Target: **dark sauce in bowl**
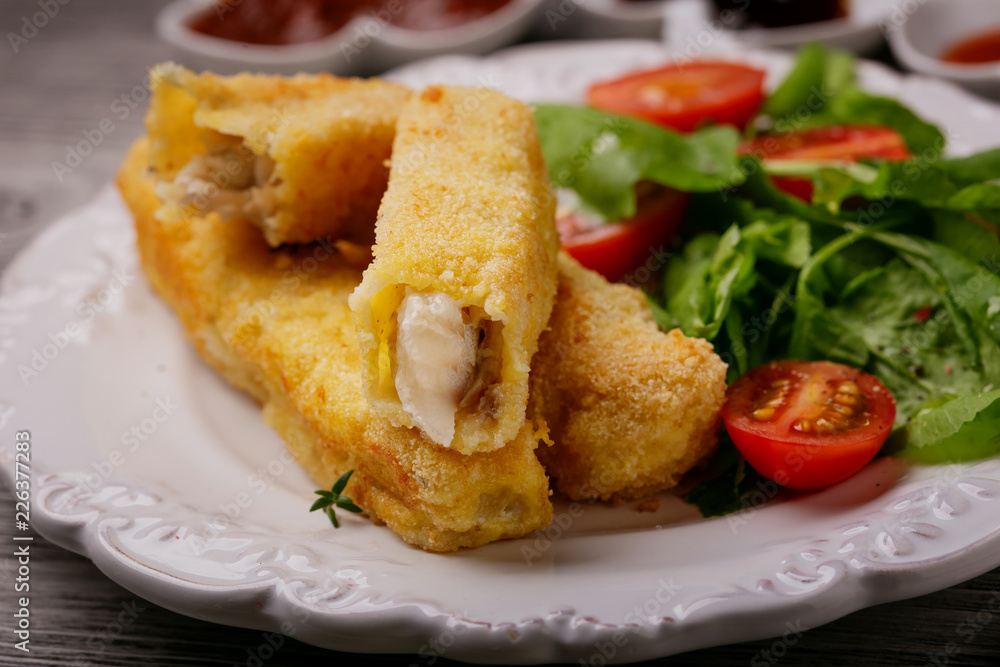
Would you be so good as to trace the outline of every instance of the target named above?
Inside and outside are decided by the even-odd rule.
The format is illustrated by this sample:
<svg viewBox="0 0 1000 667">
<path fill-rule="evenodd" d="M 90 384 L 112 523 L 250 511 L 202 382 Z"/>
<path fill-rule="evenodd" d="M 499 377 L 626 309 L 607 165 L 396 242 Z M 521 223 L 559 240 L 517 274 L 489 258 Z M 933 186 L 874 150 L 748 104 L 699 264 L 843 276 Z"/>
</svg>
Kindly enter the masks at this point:
<svg viewBox="0 0 1000 667">
<path fill-rule="evenodd" d="M 786 27 L 847 17 L 849 10 L 849 0 L 713 0 L 720 13 L 724 11 L 733 12 L 735 28 L 771 28 Z"/>
</svg>

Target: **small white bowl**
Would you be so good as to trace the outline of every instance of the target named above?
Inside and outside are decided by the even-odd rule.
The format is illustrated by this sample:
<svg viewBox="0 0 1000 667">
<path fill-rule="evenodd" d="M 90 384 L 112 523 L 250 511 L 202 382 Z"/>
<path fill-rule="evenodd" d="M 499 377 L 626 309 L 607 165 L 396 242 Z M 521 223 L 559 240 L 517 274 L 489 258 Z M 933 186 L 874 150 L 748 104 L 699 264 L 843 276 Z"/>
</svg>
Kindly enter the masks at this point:
<svg viewBox="0 0 1000 667">
<path fill-rule="evenodd" d="M 615 38 L 658 39 L 663 29 L 664 8 L 671 0 L 647 0 L 643 2 L 628 2 L 624 0 L 550 0 L 535 36 L 541 39 L 582 38 Z"/>
<path fill-rule="evenodd" d="M 901 11 L 885 26 L 890 45 L 897 59 L 908 68 L 916 72 L 945 79 L 986 96 L 1000 99 L 1000 62 L 994 63 L 959 65 L 939 60 L 940 54 L 948 47 L 960 40 L 993 28 L 1000 28 L 1000 4 L 993 0 L 926 0 L 921 4 L 916 4 L 915 11 L 909 14 Z"/>
<path fill-rule="evenodd" d="M 728 46 L 735 44 L 756 48 L 794 48 L 808 42 L 821 42 L 830 46 L 861 54 L 871 53 L 881 46 L 883 37 L 882 26 L 892 15 L 896 2 L 892 0 L 852 0 L 849 16 L 844 18 L 779 28 L 731 30 L 723 23 L 710 0 L 673 0 L 665 5 L 663 38 L 669 48 L 674 49 L 693 40 L 703 45 L 706 39 L 716 42 L 728 42 Z"/>
<path fill-rule="evenodd" d="M 438 30 L 414 30 L 398 27 L 370 13 L 358 15 L 336 32 L 322 39 L 301 44 L 271 46 L 241 43 L 196 32 L 188 26 L 190 19 L 213 5 L 213 0 L 174 0 L 158 14 L 155 24 L 157 34 L 175 48 L 177 61 L 193 68 L 211 70 L 221 74 L 251 71 L 281 74 L 326 71 L 341 75 L 373 74 L 417 59 L 449 53 L 480 54 L 516 41 L 536 23 L 546 0 L 514 0 L 489 15 L 454 28 Z"/>
<path fill-rule="evenodd" d="M 175 0 L 164 7 L 156 17 L 155 28 L 158 35 L 176 49 L 175 59 L 193 69 L 213 71 L 220 74 L 232 74 L 242 71 L 256 71 L 287 75 L 301 72 L 333 71 L 338 74 L 348 74 L 352 68 L 347 66 L 336 69 L 338 49 L 351 38 L 342 30 L 323 39 L 303 44 L 272 46 L 249 44 L 214 37 L 194 31 L 188 25 L 189 20 L 213 5 L 213 0 Z"/>
</svg>

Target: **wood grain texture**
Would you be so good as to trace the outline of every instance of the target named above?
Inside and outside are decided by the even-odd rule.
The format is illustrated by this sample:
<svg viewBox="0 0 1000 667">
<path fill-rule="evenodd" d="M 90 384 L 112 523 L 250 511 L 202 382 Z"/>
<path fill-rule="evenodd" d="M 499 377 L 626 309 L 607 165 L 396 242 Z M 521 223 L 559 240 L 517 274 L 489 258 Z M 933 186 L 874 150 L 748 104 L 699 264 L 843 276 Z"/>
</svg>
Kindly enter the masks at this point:
<svg viewBox="0 0 1000 667">
<path fill-rule="evenodd" d="M 37 232 L 63 213 L 84 203 L 110 178 L 129 143 L 141 133 L 142 107 L 122 116 L 114 101 L 141 84 L 148 65 L 174 55 L 152 33 L 152 18 L 163 1 L 71 0 L 15 54 L 6 36 L 0 47 L 0 235 L 0 268 Z M 36 539 L 31 548 L 31 654 L 13 650 L 10 617 L 14 604 L 15 562 L 8 547 L 0 551 L 0 665 L 256 665 L 251 656 L 265 641 L 261 632 L 216 625 L 182 616 L 150 604 L 110 581 L 88 560 Z M 791 647 L 768 640 L 720 647 L 646 663 L 660 665 L 1000 665 L 1000 614 L 994 614 L 967 643 L 958 626 L 984 611 L 1000 592 L 999 568 L 970 582 L 927 596 L 864 610 L 807 633 Z M 414 656 L 362 656 L 332 653 L 288 639 L 264 665 L 339 663 L 354 665 L 432 665 L 431 659 Z M 65 160 L 67 146 L 77 144 L 106 117 L 116 125 L 75 170 L 58 178 L 51 163 Z M 39 11 L 35 1 L 0 0 L 0 33 L 19 32 L 23 17 Z M 6 488 L 0 494 L 0 543 L 13 545 L 13 496 Z M 119 630 L 118 620 L 125 607 L 135 610 L 136 618 Z M 950 642 L 960 652 L 945 657 Z"/>
</svg>

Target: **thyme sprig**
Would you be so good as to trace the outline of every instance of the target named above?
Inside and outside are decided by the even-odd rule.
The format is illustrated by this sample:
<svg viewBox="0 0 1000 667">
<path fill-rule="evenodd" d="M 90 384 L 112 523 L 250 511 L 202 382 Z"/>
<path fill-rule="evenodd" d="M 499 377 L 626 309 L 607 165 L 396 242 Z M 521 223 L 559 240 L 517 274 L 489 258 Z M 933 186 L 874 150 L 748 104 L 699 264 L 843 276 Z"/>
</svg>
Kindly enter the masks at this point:
<svg viewBox="0 0 1000 667">
<path fill-rule="evenodd" d="M 318 490 L 313 492 L 320 496 L 310 508 L 310 512 L 322 509 L 326 514 L 335 528 L 341 527 L 333 508 L 337 507 L 353 513 L 360 513 L 364 511 L 349 498 L 341 495 L 354 471 L 353 469 L 343 474 L 333 485 L 330 490 Z"/>
</svg>

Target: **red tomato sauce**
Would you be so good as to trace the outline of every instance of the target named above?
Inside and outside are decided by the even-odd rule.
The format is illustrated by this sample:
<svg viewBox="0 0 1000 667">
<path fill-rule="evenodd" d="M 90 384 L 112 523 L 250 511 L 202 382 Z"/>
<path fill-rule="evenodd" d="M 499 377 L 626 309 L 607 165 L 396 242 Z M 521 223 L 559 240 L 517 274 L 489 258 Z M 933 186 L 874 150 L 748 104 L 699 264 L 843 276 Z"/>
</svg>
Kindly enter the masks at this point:
<svg viewBox="0 0 1000 667">
<path fill-rule="evenodd" d="M 435 30 L 456 27 L 488 15 L 508 4 L 511 0 L 401 0 L 401 10 L 392 17 L 392 24 L 414 30 Z"/>
<path fill-rule="evenodd" d="M 338 31 L 356 16 L 369 13 L 377 20 L 413 30 L 433 30 L 456 27 L 488 15 L 507 4 L 512 0 L 221 0 L 212 7 L 196 15 L 188 24 L 189 28 L 200 33 L 232 41 L 263 45 L 283 45 L 304 43 L 324 38 Z"/>
<path fill-rule="evenodd" d="M 947 62 L 961 64 L 974 64 L 1000 61 L 1000 28 L 995 28 L 987 32 L 978 33 L 970 37 L 959 40 L 951 45 L 940 55 L 940 59 Z"/>
</svg>

